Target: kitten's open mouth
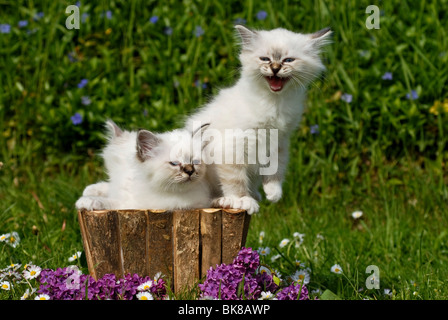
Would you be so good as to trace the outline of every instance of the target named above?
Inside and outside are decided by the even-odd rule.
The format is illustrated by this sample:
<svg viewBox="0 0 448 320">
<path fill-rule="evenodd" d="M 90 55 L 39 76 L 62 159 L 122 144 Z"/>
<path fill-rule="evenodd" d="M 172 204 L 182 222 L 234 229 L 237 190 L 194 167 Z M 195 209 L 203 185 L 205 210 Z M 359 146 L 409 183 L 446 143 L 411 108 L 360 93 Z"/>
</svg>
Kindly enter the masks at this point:
<svg viewBox="0 0 448 320">
<path fill-rule="evenodd" d="M 265 76 L 266 79 L 269 85 L 271 90 L 275 92 L 281 91 L 286 83 L 289 79 L 290 78 L 283 78 L 276 76 Z"/>
</svg>

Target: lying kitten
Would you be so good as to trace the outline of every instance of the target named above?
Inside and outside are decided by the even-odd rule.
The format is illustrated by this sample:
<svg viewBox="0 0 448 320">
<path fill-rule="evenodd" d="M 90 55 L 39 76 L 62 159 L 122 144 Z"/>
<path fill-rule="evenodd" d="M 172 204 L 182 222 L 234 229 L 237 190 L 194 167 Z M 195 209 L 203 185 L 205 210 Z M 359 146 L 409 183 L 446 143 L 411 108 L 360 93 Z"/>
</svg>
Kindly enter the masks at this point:
<svg viewBox="0 0 448 320">
<path fill-rule="evenodd" d="M 224 161 L 228 154 L 235 151 L 235 142 L 232 149 L 226 149 L 220 162 L 214 162 L 221 185 L 212 204 L 217 207 L 246 209 L 250 215 L 260 210 L 257 200 L 261 199 L 258 190 L 261 183 L 268 200 L 275 202 L 282 198 L 282 184 L 287 166 L 290 135 L 298 126 L 305 108 L 307 86 L 325 70 L 319 55 L 323 46 L 329 43 L 331 32 L 329 28 L 310 34 L 295 33 L 281 28 L 268 31 L 254 31 L 242 26 L 236 26 L 241 42 L 240 60 L 242 65 L 241 77 L 233 87 L 222 89 L 215 98 L 187 120 L 185 128 L 190 128 L 196 123 L 211 123 L 207 131 L 218 131 L 223 138 L 227 129 L 254 130 L 267 129 L 273 140 L 272 131 L 268 129 L 275 129 L 278 144 L 270 149 L 271 163 L 276 166 L 275 171 L 261 174 L 259 170 L 268 166 L 259 162 L 238 164 Z M 233 137 L 226 137 L 219 144 L 216 139 L 210 140 L 210 146 L 215 152 L 221 150 L 224 144 L 239 140 L 244 143 L 245 135 L 240 133 Z M 256 153 L 261 143 L 267 142 L 256 138 L 247 140 L 245 155 Z"/>
<path fill-rule="evenodd" d="M 121 130 L 114 122 L 109 120 L 105 123 L 109 134 L 109 140 L 102 154 L 109 177 L 109 182 L 100 182 L 86 187 L 81 198 L 76 203 L 76 209 L 98 210 L 103 209 L 164 209 L 168 210 L 211 207 L 211 200 L 208 184 L 205 178 L 206 166 L 201 163 L 201 135 L 203 127 L 193 133 L 183 130 L 176 130 L 156 135 L 146 130 L 142 130 L 129 132 Z"/>
</svg>

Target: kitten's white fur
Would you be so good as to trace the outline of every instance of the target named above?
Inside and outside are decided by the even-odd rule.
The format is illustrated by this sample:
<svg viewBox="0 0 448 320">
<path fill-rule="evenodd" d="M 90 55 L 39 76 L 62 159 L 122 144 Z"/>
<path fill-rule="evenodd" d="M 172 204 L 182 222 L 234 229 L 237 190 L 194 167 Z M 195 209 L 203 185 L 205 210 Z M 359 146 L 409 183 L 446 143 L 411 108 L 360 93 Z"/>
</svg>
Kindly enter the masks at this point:
<svg viewBox="0 0 448 320">
<path fill-rule="evenodd" d="M 282 198 L 282 184 L 287 166 L 290 135 L 298 126 L 305 108 L 305 103 L 307 86 L 326 69 L 319 55 L 323 46 L 330 42 L 331 31 L 327 28 L 312 34 L 295 33 L 281 28 L 268 31 L 253 31 L 242 26 L 236 26 L 241 40 L 240 62 L 242 66 L 240 78 L 234 86 L 221 90 L 215 98 L 186 121 L 186 128 L 193 128 L 195 123 L 210 123 L 209 129 L 219 130 L 223 137 L 225 129 L 278 129 L 278 150 L 269 150 L 278 153 L 278 169 L 275 174 L 259 176 L 260 164 L 214 164 L 215 169 L 221 186 L 220 190 L 215 190 L 213 205 L 217 207 L 245 209 L 250 214 L 258 212 L 260 196 L 258 190 L 261 182 L 267 199 L 275 203 Z M 269 83 L 268 78 L 274 75 L 273 66 L 280 68 L 277 74 L 277 82 Z M 246 153 L 254 152 L 258 144 L 253 141 L 248 143 Z M 286 78 L 290 79 L 285 83 L 279 81 Z M 284 60 L 293 57 L 294 61 Z"/>
<path fill-rule="evenodd" d="M 168 210 L 177 209 L 206 208 L 211 206 L 209 187 L 205 177 L 206 165 L 191 162 L 200 159 L 201 148 L 192 150 L 191 146 L 195 141 L 200 143 L 200 132 L 196 134 L 180 129 L 155 135 L 146 130 L 134 131 L 123 131 L 111 121 L 107 121 L 106 125 L 109 133 L 109 140 L 103 151 L 102 155 L 109 178 L 108 182 L 100 182 L 86 187 L 81 198 L 75 204 L 78 209 L 96 210 L 107 209 L 161 209 Z M 190 175 L 184 171 L 187 164 L 194 168 L 194 172 Z M 178 152 L 173 152 L 174 146 L 181 146 Z M 174 161 L 178 163 L 169 164 Z"/>
</svg>

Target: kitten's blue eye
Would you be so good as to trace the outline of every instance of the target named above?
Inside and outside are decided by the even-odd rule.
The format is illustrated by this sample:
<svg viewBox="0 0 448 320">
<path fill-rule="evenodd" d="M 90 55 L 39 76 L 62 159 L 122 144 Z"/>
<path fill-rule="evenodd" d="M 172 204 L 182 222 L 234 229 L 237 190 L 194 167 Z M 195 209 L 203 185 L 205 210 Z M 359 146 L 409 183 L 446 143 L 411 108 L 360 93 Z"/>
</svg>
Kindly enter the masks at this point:
<svg viewBox="0 0 448 320">
<path fill-rule="evenodd" d="M 173 166 L 177 166 L 181 164 L 180 163 L 179 161 L 173 161 L 168 163 Z"/>
<path fill-rule="evenodd" d="M 293 58 L 285 58 L 283 61 L 283 62 L 288 63 L 295 61 L 295 59 Z"/>
<path fill-rule="evenodd" d="M 201 163 L 201 161 L 199 160 L 193 160 L 192 163 L 194 165 L 200 165 Z"/>
<path fill-rule="evenodd" d="M 260 57 L 260 60 L 265 62 L 269 62 L 270 60 L 270 58 L 266 57 Z"/>
</svg>

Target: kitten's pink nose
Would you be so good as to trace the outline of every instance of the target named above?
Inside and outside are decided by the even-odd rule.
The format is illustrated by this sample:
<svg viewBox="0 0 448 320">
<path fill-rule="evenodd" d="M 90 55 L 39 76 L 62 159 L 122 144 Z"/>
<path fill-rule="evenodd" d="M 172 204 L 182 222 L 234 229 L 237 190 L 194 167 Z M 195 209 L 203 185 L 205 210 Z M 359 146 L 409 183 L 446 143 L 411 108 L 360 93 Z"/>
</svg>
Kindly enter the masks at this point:
<svg viewBox="0 0 448 320">
<path fill-rule="evenodd" d="M 189 164 L 187 166 L 186 164 L 183 168 L 183 171 L 189 175 L 190 177 L 195 171 L 195 170 L 193 166 Z"/>
</svg>

